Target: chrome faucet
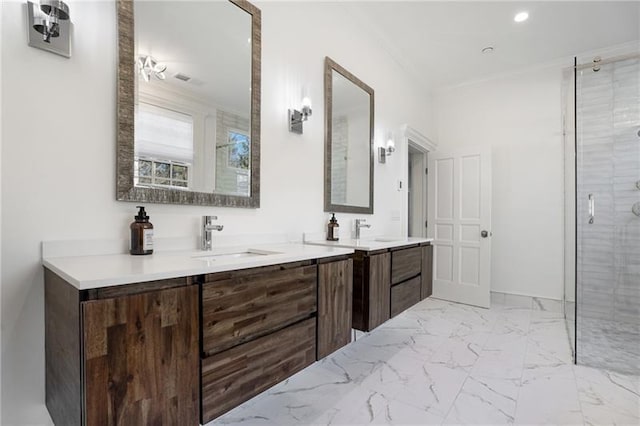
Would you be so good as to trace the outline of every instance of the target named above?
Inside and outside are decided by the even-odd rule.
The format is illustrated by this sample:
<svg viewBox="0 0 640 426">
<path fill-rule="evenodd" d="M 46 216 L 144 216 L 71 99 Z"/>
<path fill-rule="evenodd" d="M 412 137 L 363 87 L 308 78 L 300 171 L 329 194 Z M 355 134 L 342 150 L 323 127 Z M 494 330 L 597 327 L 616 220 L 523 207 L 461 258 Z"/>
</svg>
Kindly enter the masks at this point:
<svg viewBox="0 0 640 426">
<path fill-rule="evenodd" d="M 361 228 L 371 228 L 371 224 L 364 224 L 365 221 L 366 223 L 366 219 L 356 219 L 355 222 L 355 239 L 358 240 L 360 239 L 360 232 Z"/>
<path fill-rule="evenodd" d="M 217 220 L 217 216 L 203 216 L 202 221 L 202 230 L 201 249 L 207 251 L 212 250 L 212 235 L 211 231 L 223 231 L 223 225 L 216 225 L 212 224 L 212 221 Z"/>
</svg>

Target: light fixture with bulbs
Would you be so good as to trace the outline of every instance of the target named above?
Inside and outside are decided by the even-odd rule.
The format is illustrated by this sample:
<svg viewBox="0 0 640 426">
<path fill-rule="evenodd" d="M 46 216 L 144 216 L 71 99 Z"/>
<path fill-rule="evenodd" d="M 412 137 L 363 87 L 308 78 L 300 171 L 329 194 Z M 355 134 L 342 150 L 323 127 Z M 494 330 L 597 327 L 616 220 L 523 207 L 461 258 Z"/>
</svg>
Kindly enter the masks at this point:
<svg viewBox="0 0 640 426">
<path fill-rule="evenodd" d="M 514 18 L 514 21 L 518 23 L 526 21 L 528 19 L 529 15 L 527 11 L 523 11 L 518 13 L 517 13 Z"/>
<path fill-rule="evenodd" d="M 27 15 L 29 28 L 28 33 L 28 45 L 67 57 L 71 57 L 70 30 L 71 24 L 69 6 L 61 0 L 40 0 L 40 3 L 27 2 L 27 7 L 28 11 Z"/>
<path fill-rule="evenodd" d="M 378 159 L 379 163 L 384 164 L 386 163 L 386 157 L 389 157 L 395 150 L 395 144 L 392 133 L 389 133 L 387 139 L 386 143 L 386 147 L 379 147 L 378 151 L 379 153 Z"/>
<path fill-rule="evenodd" d="M 300 111 L 293 109 L 288 109 L 289 123 L 289 131 L 294 133 L 301 134 L 303 133 L 303 122 L 308 120 L 308 117 L 312 115 L 311 102 L 310 98 L 305 96 L 302 101 L 302 106 Z"/>
<path fill-rule="evenodd" d="M 160 80 L 165 80 L 166 76 L 164 73 L 168 67 L 164 64 L 158 63 L 152 56 L 148 55 L 140 55 L 136 63 L 138 72 L 142 77 L 145 82 L 149 82 L 153 76 Z"/>
</svg>

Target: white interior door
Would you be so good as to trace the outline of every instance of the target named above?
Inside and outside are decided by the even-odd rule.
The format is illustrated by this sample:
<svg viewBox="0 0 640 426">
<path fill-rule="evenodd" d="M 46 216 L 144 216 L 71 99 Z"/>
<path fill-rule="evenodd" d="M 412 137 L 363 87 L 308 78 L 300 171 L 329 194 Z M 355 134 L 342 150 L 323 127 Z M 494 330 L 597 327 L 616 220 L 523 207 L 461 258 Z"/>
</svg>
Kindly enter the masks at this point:
<svg viewBox="0 0 640 426">
<path fill-rule="evenodd" d="M 470 148 L 453 152 L 437 152 L 429 153 L 428 205 L 428 236 L 434 239 L 433 297 L 489 308 L 490 302 L 491 220 L 491 158 L 489 149 Z"/>
</svg>

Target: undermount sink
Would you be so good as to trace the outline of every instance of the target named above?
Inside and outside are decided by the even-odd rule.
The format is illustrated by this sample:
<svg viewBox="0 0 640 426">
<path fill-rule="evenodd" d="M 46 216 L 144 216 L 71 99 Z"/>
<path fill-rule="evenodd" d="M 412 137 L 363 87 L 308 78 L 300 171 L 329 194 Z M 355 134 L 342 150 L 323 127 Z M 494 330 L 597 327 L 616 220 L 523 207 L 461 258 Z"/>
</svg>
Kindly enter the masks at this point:
<svg viewBox="0 0 640 426">
<path fill-rule="evenodd" d="M 231 252 L 220 253 L 214 254 L 215 253 L 206 252 L 200 253 L 193 256 L 192 257 L 198 260 L 209 262 L 219 260 L 228 260 L 257 257 L 277 254 L 281 254 L 277 252 L 263 250 L 255 249 L 245 249 Z"/>
<path fill-rule="evenodd" d="M 378 237 L 380 238 L 375 238 L 374 241 L 381 242 L 392 242 L 401 241 L 401 239 L 397 238 L 390 238 Z"/>
</svg>

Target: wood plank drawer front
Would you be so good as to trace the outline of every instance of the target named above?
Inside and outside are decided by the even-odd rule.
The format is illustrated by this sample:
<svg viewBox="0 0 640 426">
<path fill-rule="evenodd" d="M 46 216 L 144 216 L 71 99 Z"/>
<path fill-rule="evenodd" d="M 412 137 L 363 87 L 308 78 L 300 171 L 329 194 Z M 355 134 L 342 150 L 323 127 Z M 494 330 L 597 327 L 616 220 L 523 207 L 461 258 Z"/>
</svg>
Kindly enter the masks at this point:
<svg viewBox="0 0 640 426">
<path fill-rule="evenodd" d="M 317 359 L 321 359 L 351 342 L 352 312 L 353 261 L 349 259 L 330 263 L 320 264 L 318 268 L 318 349 Z"/>
<path fill-rule="evenodd" d="M 405 249 L 392 252 L 391 275 L 391 283 L 394 284 L 399 283 L 415 276 L 421 273 L 422 252 L 420 247 L 415 247 L 413 248 Z"/>
<path fill-rule="evenodd" d="M 375 255 L 370 257 L 368 276 L 369 284 L 368 316 L 367 331 L 372 330 L 388 320 L 390 317 L 390 272 L 391 254 L 389 253 Z"/>
<path fill-rule="evenodd" d="M 310 316 L 317 311 L 317 265 L 296 268 L 252 275 L 235 277 L 202 285 L 202 342 L 204 355 L 217 353 L 256 337 L 263 335 Z"/>
<path fill-rule="evenodd" d="M 198 334 L 198 287 L 194 285 L 109 299 L 82 302 L 83 334 L 84 341 L 85 421 L 86 426 L 102 425 L 196 425 L 199 419 Z"/>
<path fill-rule="evenodd" d="M 316 354 L 316 318 L 311 318 L 281 330 L 235 347 L 202 360 L 202 424 L 210 421 L 315 362 Z"/>
<path fill-rule="evenodd" d="M 421 280 L 420 275 L 403 283 L 396 285 L 391 288 L 391 316 L 393 317 L 407 309 L 420 301 Z"/>
<path fill-rule="evenodd" d="M 421 284 L 421 300 L 422 300 L 432 295 L 433 291 L 433 245 L 422 246 L 422 261 Z"/>
</svg>

